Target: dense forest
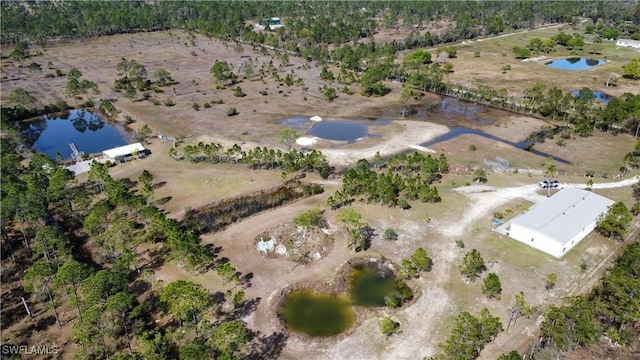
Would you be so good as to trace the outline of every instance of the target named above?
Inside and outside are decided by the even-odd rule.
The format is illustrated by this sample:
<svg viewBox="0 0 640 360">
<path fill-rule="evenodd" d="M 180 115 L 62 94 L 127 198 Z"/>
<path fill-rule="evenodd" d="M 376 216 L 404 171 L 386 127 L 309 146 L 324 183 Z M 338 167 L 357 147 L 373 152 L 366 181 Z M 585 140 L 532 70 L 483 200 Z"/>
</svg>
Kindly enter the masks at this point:
<svg viewBox="0 0 640 360">
<path fill-rule="evenodd" d="M 627 21 L 640 24 L 640 9 L 631 2 L 617 2 L 609 3 L 598 1 L 567 2 L 563 1 L 524 1 L 505 6 L 501 2 L 485 1 L 425 1 L 403 2 L 386 1 L 366 2 L 335 1 L 321 2 L 298 1 L 286 2 L 209 2 L 165 1 L 143 2 L 139 1 L 49 2 L 3 1 L 1 5 L 2 29 L 2 44 L 16 43 L 21 40 L 38 42 L 53 38 L 87 37 L 125 33 L 180 28 L 227 40 L 236 40 L 247 36 L 253 41 L 267 41 L 266 37 L 250 35 L 249 21 L 257 22 L 261 19 L 276 16 L 286 17 L 287 27 L 277 30 L 278 42 L 283 47 L 300 48 L 317 44 L 339 44 L 369 36 L 383 28 L 391 29 L 401 24 L 410 27 L 422 28 L 435 21 L 452 20 L 455 24 L 444 37 L 445 42 L 501 32 L 512 29 L 529 28 L 546 23 L 566 22 L 577 16 L 589 16 L 595 23 L 599 20 L 612 25 Z"/>
</svg>

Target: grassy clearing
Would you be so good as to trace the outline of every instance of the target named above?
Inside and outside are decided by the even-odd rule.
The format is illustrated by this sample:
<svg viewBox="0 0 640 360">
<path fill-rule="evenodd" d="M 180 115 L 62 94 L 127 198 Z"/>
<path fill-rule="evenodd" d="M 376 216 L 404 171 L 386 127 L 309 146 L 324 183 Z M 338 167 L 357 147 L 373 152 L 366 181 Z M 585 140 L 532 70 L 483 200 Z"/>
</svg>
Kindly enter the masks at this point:
<svg viewBox="0 0 640 360">
<path fill-rule="evenodd" d="M 551 87 L 556 86 L 566 91 L 576 90 L 585 87 L 601 90 L 612 95 L 620 95 L 625 92 L 637 92 L 637 82 L 622 78 L 616 88 L 604 86 L 610 72 L 622 73 L 622 67 L 628 60 L 638 57 L 638 52 L 628 48 L 617 48 L 614 41 L 603 40 L 603 49 L 600 54 L 591 54 L 591 44 L 595 35 L 585 35 L 585 45 L 583 50 L 568 50 L 563 47 L 558 46 L 555 51 L 548 54 L 536 54 L 531 56 L 545 56 L 551 59 L 572 56 L 581 56 L 607 60 L 606 64 L 584 71 L 570 71 L 550 68 L 544 64 L 549 60 L 524 62 L 515 58 L 512 50 L 514 46 L 525 47 L 534 37 L 539 37 L 543 40 L 554 36 L 560 31 L 570 34 L 585 32 L 573 30 L 567 26 L 539 29 L 521 33 L 501 36 L 496 38 L 468 41 L 458 46 L 458 57 L 452 61 L 455 72 L 450 75 L 449 81 L 463 84 L 470 83 L 476 86 L 480 84 L 489 86 L 496 89 L 505 88 L 513 95 L 519 97 L 523 95 L 523 90 L 538 81 L 542 81 Z M 502 66 L 509 64 L 513 68 L 505 74 L 502 73 Z M 479 53 L 480 57 L 474 57 L 474 53 Z"/>
</svg>

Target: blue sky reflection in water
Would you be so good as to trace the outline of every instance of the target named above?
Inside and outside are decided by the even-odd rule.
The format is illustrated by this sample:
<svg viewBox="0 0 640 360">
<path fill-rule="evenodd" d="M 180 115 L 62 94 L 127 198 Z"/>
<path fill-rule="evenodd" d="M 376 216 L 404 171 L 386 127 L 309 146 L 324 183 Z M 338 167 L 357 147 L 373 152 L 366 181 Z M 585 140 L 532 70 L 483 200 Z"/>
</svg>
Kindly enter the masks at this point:
<svg viewBox="0 0 640 360">
<path fill-rule="evenodd" d="M 128 144 L 132 140 L 133 134 L 129 134 L 121 125 L 112 125 L 102 119 L 95 113 L 85 110 L 73 110 L 68 113 L 21 123 L 20 125 L 30 142 L 33 148 L 44 153 L 53 159 L 57 158 L 55 153 L 60 152 L 65 160 L 71 158 L 71 150 L 68 143 L 74 143 L 78 150 L 88 154 L 101 152 L 111 148 Z"/>
<path fill-rule="evenodd" d="M 572 70 L 576 71 L 581 70 L 586 70 L 592 67 L 604 64 L 605 62 L 604 60 L 600 60 L 584 58 L 579 58 L 576 57 L 572 58 L 561 59 L 557 60 L 546 63 L 545 65 L 556 68 L 567 70 Z"/>
</svg>

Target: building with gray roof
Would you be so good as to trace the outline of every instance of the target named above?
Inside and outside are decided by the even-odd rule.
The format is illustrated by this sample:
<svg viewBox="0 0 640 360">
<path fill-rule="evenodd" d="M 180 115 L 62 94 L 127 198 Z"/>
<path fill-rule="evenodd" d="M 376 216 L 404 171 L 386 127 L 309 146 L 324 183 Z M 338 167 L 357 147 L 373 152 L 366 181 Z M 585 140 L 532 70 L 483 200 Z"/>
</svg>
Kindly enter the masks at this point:
<svg viewBox="0 0 640 360">
<path fill-rule="evenodd" d="M 533 206 L 527 212 L 512 220 L 508 235 L 512 238 L 551 255 L 560 258 L 576 245 L 594 229 L 600 216 L 605 213 L 614 202 L 604 197 L 589 191 L 572 188 L 564 188 L 546 200 Z"/>
</svg>

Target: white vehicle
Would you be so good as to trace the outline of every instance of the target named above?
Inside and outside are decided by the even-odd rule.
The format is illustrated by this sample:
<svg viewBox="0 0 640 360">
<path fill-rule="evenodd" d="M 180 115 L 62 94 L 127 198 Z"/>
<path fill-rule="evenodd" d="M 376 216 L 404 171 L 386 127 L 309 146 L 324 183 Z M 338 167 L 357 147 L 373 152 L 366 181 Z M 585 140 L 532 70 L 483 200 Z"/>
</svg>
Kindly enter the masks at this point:
<svg viewBox="0 0 640 360">
<path fill-rule="evenodd" d="M 541 188 L 558 188 L 560 185 L 559 181 L 555 179 L 551 179 L 551 180 L 546 179 L 544 180 L 539 182 L 538 186 Z"/>
</svg>

